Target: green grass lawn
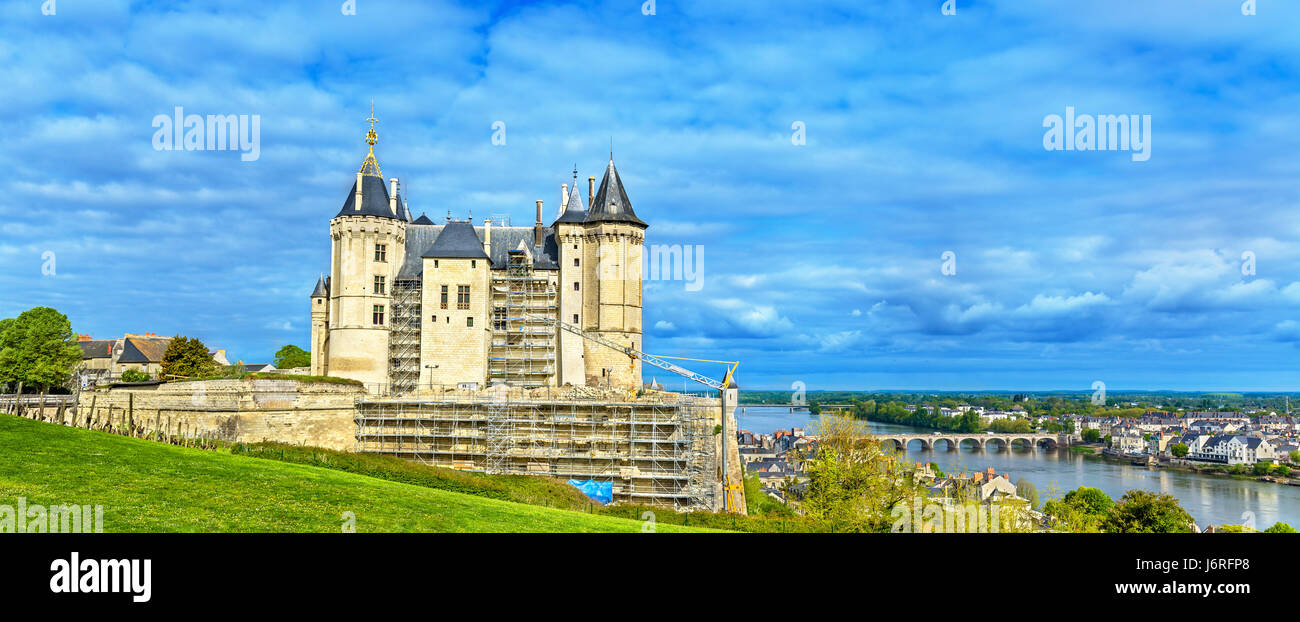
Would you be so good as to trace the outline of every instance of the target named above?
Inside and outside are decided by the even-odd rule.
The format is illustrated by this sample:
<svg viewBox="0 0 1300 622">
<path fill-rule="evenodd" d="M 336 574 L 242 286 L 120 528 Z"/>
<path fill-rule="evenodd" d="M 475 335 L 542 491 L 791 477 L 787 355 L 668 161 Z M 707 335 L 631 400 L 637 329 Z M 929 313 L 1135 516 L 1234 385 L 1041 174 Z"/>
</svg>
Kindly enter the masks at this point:
<svg viewBox="0 0 1300 622">
<path fill-rule="evenodd" d="M 639 521 L 536 506 L 369 477 L 338 470 L 176 446 L 0 415 L 0 504 L 16 505 L 17 497 L 25 497 L 28 504 L 103 505 L 104 532 L 341 532 L 343 512 L 354 512 L 356 532 L 637 532 L 642 528 Z M 699 531 L 661 522 L 656 526 L 659 532 Z"/>
</svg>

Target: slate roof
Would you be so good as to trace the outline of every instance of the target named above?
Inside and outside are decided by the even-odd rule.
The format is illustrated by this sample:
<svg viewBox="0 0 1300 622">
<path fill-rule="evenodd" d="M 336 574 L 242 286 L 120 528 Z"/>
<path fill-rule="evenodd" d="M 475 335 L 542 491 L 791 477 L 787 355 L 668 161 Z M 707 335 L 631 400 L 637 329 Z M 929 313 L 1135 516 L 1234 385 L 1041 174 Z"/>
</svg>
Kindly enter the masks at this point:
<svg viewBox="0 0 1300 622">
<path fill-rule="evenodd" d="M 117 359 L 117 363 L 158 363 L 162 361 L 163 356 L 172 338 L 133 338 L 124 338 L 122 354 Z"/>
<path fill-rule="evenodd" d="M 564 210 L 559 217 L 555 220 L 553 224 L 562 223 L 582 223 L 586 221 L 588 215 L 580 196 L 577 186 L 577 180 L 575 175 L 573 189 L 570 193 Z"/>
<path fill-rule="evenodd" d="M 452 221 L 447 224 L 428 249 L 420 256 L 432 258 L 488 258 L 483 248 L 483 244 L 472 225 L 465 221 Z"/>
<path fill-rule="evenodd" d="M 78 341 L 80 347 L 81 347 L 83 359 L 106 358 L 111 358 L 112 350 L 115 340 L 89 340 L 87 341 Z"/>
<path fill-rule="evenodd" d="M 534 232 L 532 227 L 506 227 L 492 226 L 491 262 L 493 268 L 502 269 L 508 264 L 508 251 L 516 249 L 521 241 L 525 241 L 534 257 L 534 270 L 558 270 L 558 249 L 552 227 L 543 227 L 543 244 L 540 248 L 532 244 Z M 397 279 L 418 278 L 422 276 L 423 265 L 422 258 L 439 256 L 431 254 L 448 225 L 420 224 L 418 219 L 406 228 L 406 252 Z M 478 257 L 488 257 L 482 250 L 483 228 L 479 226 L 469 226 L 465 223 L 473 232 L 479 251 Z M 461 244 L 467 244 L 469 239 L 462 239 Z"/>
<path fill-rule="evenodd" d="M 361 210 L 355 210 L 356 183 L 354 182 L 340 211 L 335 217 L 350 215 L 369 215 L 396 219 L 389 207 L 389 194 L 387 185 L 381 177 L 370 175 L 365 175 L 361 177 L 363 193 Z M 404 211 L 399 200 L 399 214 Z"/>
<path fill-rule="evenodd" d="M 585 222 L 625 222 L 647 227 L 649 226 L 637 217 L 635 213 L 618 174 L 611 155 L 608 166 Z"/>
<path fill-rule="evenodd" d="M 423 213 L 419 218 L 415 220 L 412 224 L 421 225 L 432 225 L 436 224 Z"/>
<path fill-rule="evenodd" d="M 323 275 L 318 278 L 318 281 L 310 297 L 323 297 L 328 296 L 328 289 L 325 281 L 325 277 Z"/>
</svg>

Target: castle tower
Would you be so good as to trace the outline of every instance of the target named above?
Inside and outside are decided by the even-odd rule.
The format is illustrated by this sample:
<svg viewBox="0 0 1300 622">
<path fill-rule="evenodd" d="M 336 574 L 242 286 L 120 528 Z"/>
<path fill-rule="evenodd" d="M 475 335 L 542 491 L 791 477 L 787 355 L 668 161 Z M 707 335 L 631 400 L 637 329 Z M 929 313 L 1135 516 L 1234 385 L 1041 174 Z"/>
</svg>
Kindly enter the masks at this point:
<svg viewBox="0 0 1300 622">
<path fill-rule="evenodd" d="M 559 275 L 558 279 L 559 299 L 559 320 L 579 327 L 583 326 L 584 267 L 585 225 L 587 211 L 578 190 L 577 170 L 575 166 L 572 192 L 565 186 L 562 190 L 562 211 L 552 225 L 558 251 Z M 579 335 L 561 329 L 558 333 L 558 374 L 557 385 L 570 384 L 576 386 L 585 386 L 587 377 L 584 362 L 584 349 L 586 340 Z"/>
<path fill-rule="evenodd" d="M 388 382 L 389 329 L 393 283 L 404 257 L 406 229 L 405 204 L 397 199 L 395 179 L 391 194 L 375 157 L 373 148 L 377 142 L 373 114 L 366 120 L 371 124 L 366 136 L 369 152 L 356 176 L 356 181 L 340 212 L 330 222 L 332 244 L 331 269 L 328 284 L 328 349 L 322 372 L 367 383 L 368 389 L 377 390 Z"/>
<path fill-rule="evenodd" d="M 640 350 L 642 346 L 642 269 L 644 233 L 649 226 L 636 216 L 617 171 L 611 153 L 609 163 L 599 188 L 591 200 L 591 207 L 583 223 L 583 278 L 579 286 L 583 300 L 582 327 L 616 343 Z M 641 389 L 641 361 L 596 343 L 584 340 L 585 371 L 588 385 L 604 385 Z"/>
<path fill-rule="evenodd" d="M 312 375 L 328 375 L 326 367 L 328 359 L 329 296 L 327 283 L 323 274 L 319 279 L 310 297 L 311 337 L 310 353 L 311 361 L 310 366 Z"/>
</svg>

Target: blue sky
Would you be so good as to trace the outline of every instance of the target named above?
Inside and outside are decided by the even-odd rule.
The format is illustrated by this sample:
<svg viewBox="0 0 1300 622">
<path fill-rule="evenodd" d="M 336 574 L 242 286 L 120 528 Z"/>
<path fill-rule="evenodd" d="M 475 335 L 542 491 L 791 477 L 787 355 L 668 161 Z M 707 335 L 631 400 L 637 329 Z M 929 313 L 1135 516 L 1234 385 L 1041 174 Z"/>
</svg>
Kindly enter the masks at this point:
<svg viewBox="0 0 1300 622">
<path fill-rule="evenodd" d="M 329 259 L 328 220 L 339 210 L 365 152 L 363 121 L 375 101 L 383 173 L 403 178 L 415 214 L 508 215 L 529 223 L 536 198 L 552 217 L 572 168 L 600 177 L 612 136 L 620 173 L 652 244 L 701 246 L 704 254 L 702 289 L 671 281 L 646 282 L 645 347 L 655 353 L 742 361 L 739 381 L 748 388 L 869 389 L 1079 389 L 1101 380 L 1113 389 L 1296 389 L 1300 375 L 1300 2 L 1257 0 L 1256 15 L 1242 15 L 1241 0 L 956 1 L 957 15 L 941 15 L 942 0 L 859 0 L 817 3 L 659 0 L 648 16 L 641 1 L 489 3 L 355 1 L 356 15 L 343 15 L 340 2 L 143 2 L 56 0 L 54 16 L 35 0 L 0 3 L 0 115 L 0 317 L 48 304 L 68 314 L 76 330 L 102 339 L 133 331 L 197 336 L 247 362 L 267 362 L 280 344 L 308 342 L 308 294 Z M 249 163 L 229 151 L 156 151 L 152 119 L 178 106 L 188 113 L 260 115 L 260 158 Z M 1151 159 L 1136 162 L 1124 151 L 1045 151 L 1044 119 L 1069 108 L 1090 115 L 1151 115 Z M 506 124 L 506 145 L 491 144 L 496 121 Z M 943 274 L 944 252 L 955 256 L 955 274 Z M 803 124 L 805 144 L 793 145 L 794 123 Z M 1255 257 L 1254 274 L 1242 274 L 1247 251 Z"/>
</svg>

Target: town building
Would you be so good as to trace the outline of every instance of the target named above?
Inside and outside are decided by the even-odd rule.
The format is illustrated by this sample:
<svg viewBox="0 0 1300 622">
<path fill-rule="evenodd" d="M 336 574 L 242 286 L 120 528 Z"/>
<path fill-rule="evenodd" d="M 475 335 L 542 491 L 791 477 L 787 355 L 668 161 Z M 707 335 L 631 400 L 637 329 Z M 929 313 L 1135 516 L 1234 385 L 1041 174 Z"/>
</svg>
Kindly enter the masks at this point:
<svg viewBox="0 0 1300 622">
<path fill-rule="evenodd" d="M 125 371 L 130 370 L 147 373 L 156 380 L 161 372 L 163 356 L 172 339 L 152 333 L 126 334 L 118 339 L 97 340 L 88 335 L 79 335 L 78 343 L 82 352 L 82 363 L 77 372 L 78 381 L 82 388 L 88 388 L 103 384 L 118 382 Z M 208 352 L 218 365 L 229 365 L 225 349 Z"/>
</svg>

